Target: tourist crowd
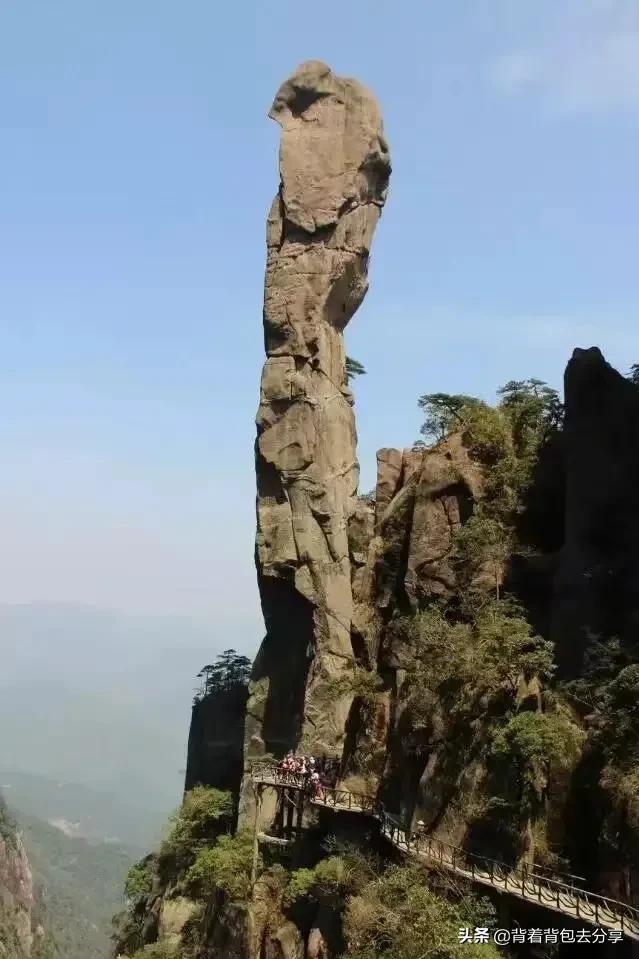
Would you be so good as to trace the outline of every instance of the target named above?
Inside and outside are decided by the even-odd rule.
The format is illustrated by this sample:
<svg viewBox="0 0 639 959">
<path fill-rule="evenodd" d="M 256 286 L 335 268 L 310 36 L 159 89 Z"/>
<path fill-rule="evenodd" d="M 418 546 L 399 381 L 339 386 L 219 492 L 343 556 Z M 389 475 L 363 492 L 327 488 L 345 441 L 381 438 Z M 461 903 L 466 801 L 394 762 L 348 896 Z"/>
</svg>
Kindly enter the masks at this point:
<svg viewBox="0 0 639 959">
<path fill-rule="evenodd" d="M 311 756 L 299 755 L 289 752 L 278 764 L 279 771 L 283 774 L 289 774 L 303 777 L 306 781 L 307 786 L 312 792 L 315 797 L 320 797 L 326 788 L 334 788 L 339 772 L 339 760 L 329 758 L 325 756 L 318 758 Z"/>
</svg>

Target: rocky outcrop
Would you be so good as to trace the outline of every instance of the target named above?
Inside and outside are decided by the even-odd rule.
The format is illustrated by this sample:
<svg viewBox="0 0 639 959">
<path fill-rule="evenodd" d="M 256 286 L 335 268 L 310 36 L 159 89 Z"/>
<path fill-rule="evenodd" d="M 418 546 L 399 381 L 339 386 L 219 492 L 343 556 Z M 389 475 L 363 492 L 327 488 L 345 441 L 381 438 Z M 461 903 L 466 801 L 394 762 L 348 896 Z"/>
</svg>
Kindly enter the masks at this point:
<svg viewBox="0 0 639 959">
<path fill-rule="evenodd" d="M 246 687 L 238 685 L 208 695 L 194 704 L 189 734 L 185 792 L 197 785 L 210 786 L 238 794 L 242 776 L 243 765 L 244 726 L 247 695 Z"/>
<path fill-rule="evenodd" d="M 383 450 L 378 456 L 379 475 L 376 508 L 376 522 L 380 542 L 376 581 L 377 605 L 386 609 L 414 610 L 427 601 L 442 597 L 450 597 L 456 589 L 455 573 L 451 565 L 451 554 L 454 532 L 473 512 L 474 504 L 481 494 L 482 484 L 481 471 L 468 453 L 459 434 L 454 434 L 431 449 Z M 388 497 L 394 479 L 392 495 Z"/>
<path fill-rule="evenodd" d="M 575 350 L 565 373 L 565 422 L 563 435 L 566 483 L 565 536 L 554 586 L 552 634 L 557 646 L 559 665 L 563 675 L 579 675 L 589 637 L 617 637 L 637 651 L 639 631 L 639 389 L 610 366 L 597 348 Z"/>
<path fill-rule="evenodd" d="M 350 700 L 330 693 L 331 683 L 353 666 L 351 568 L 346 527 L 354 507 L 358 476 L 353 399 L 346 380 L 343 331 L 365 296 L 371 242 L 386 196 L 390 165 L 379 109 L 372 95 L 356 81 L 337 77 L 322 62 L 304 63 L 277 92 L 269 115 L 281 125 L 280 188 L 268 218 L 264 316 L 266 359 L 262 373 L 256 447 L 257 501 L 256 559 L 266 635 L 256 661 L 247 713 L 245 758 L 249 761 L 269 752 L 279 756 L 291 747 L 339 756 Z"/>
<path fill-rule="evenodd" d="M 158 940 L 164 944 L 170 949 L 177 951 L 182 942 L 182 937 L 187 925 L 200 915 L 200 905 L 183 896 L 176 896 L 172 898 L 166 898 L 162 900 L 158 920 Z"/>
<path fill-rule="evenodd" d="M 0 797 L 0 956 L 10 959 L 27 959 L 31 956 L 36 936 L 41 937 L 42 933 L 34 919 L 35 903 L 31 871 L 26 853 L 22 841 L 13 824 Z"/>
<path fill-rule="evenodd" d="M 466 448 L 460 435 L 454 434 L 432 448 L 380 449 L 375 497 L 360 497 L 349 524 L 353 603 L 352 638 L 359 666 L 379 673 L 379 692 L 373 705 L 356 696 L 349 715 L 343 767 L 345 784 L 356 770 L 361 781 L 354 788 L 376 789 L 383 776 L 385 792 L 397 799 L 415 793 L 423 768 L 404 756 L 401 717 L 396 709 L 397 693 L 412 662 L 412 651 L 404 647 L 396 634 L 387 628 L 397 615 L 414 612 L 431 601 L 455 596 L 459 589 L 454 561 L 454 532 L 471 516 L 483 492 L 483 473 Z"/>
<path fill-rule="evenodd" d="M 303 937 L 297 926 L 291 920 L 283 923 L 276 930 L 265 936 L 261 959 L 305 959 L 305 949 Z"/>
</svg>

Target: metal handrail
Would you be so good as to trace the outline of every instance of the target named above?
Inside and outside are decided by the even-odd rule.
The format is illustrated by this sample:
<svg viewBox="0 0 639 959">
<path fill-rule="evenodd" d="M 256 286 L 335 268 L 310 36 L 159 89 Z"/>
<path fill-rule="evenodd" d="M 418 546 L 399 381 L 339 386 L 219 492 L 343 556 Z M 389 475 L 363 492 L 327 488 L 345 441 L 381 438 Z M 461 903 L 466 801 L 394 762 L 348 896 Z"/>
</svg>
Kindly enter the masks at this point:
<svg viewBox="0 0 639 959">
<path fill-rule="evenodd" d="M 569 881 L 573 877 L 557 875 L 543 875 L 532 865 L 513 866 L 480 854 L 471 852 L 420 832 L 412 833 L 386 815 L 374 796 L 321 786 L 318 794 L 311 797 L 312 803 L 342 811 L 347 810 L 374 816 L 380 821 L 381 833 L 399 849 L 413 855 L 423 856 L 445 868 L 505 891 L 554 909 L 564 914 L 621 930 L 639 941 L 639 910 L 629 904 L 582 888 Z M 252 766 L 251 773 L 254 782 L 307 790 L 309 786 L 309 777 L 282 770 L 274 764 L 257 763 Z"/>
<path fill-rule="evenodd" d="M 251 771 L 252 778 L 254 782 L 272 782 L 278 785 L 288 785 L 295 788 L 305 788 L 308 784 L 308 777 L 281 769 L 276 765 L 257 763 L 252 766 Z"/>
<path fill-rule="evenodd" d="M 375 797 L 366 794 L 356 793 L 324 786 L 320 784 L 318 794 L 312 797 L 314 802 L 327 806 L 338 807 L 347 807 L 357 812 L 375 811 L 377 805 Z M 311 788 L 310 776 L 283 770 L 274 765 L 263 763 L 256 763 L 250 768 L 253 781 L 285 786 L 305 790 Z"/>
<path fill-rule="evenodd" d="M 512 891 L 527 899 L 536 899 L 540 904 L 552 907 L 563 913 L 592 921 L 597 924 L 612 925 L 639 939 L 639 910 L 629 904 L 584 889 L 557 879 L 536 875 L 526 868 L 509 866 L 496 860 L 470 852 L 432 837 L 417 833 L 413 834 L 395 824 L 382 821 L 382 831 L 397 847 L 432 860 L 454 871 L 471 875 L 474 880 L 487 881 L 496 888 L 503 887 L 504 891 Z"/>
</svg>

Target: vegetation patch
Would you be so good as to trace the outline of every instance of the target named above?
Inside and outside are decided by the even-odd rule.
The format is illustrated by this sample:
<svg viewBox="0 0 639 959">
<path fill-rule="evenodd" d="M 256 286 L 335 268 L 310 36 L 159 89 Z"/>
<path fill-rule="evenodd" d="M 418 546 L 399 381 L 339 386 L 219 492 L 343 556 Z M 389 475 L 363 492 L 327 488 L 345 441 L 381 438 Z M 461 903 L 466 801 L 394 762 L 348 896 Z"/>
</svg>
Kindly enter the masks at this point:
<svg viewBox="0 0 639 959">
<path fill-rule="evenodd" d="M 252 830 L 241 830 L 234 835 L 222 835 L 212 847 L 201 850 L 187 874 L 186 883 L 190 891 L 199 898 L 207 899 L 216 892 L 222 892 L 232 902 L 246 902 L 249 898 L 251 886 L 251 873 L 254 844 Z"/>
<path fill-rule="evenodd" d="M 196 786 L 186 794 L 183 804 L 171 820 L 169 831 L 160 848 L 159 859 L 160 870 L 163 875 L 169 874 L 174 877 L 188 868 L 196 858 L 200 849 L 214 841 L 219 834 L 230 829 L 233 812 L 233 802 L 231 793 L 208 787 Z"/>
</svg>

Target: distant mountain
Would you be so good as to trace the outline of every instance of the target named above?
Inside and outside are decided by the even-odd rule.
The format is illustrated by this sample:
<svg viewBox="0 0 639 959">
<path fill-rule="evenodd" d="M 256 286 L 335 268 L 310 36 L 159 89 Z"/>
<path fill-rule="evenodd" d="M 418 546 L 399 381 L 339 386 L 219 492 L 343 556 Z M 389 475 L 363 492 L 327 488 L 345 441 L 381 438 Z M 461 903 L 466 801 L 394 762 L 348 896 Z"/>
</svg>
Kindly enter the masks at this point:
<svg viewBox="0 0 639 959">
<path fill-rule="evenodd" d="M 151 842 L 168 812 L 180 802 L 192 695 L 197 672 L 227 644 L 215 639 L 211 626 L 186 619 L 123 616 L 94 608 L 69 605 L 0 606 L 0 766 L 9 785 L 20 792 L 20 804 L 41 817 L 89 821 L 90 814 L 98 819 L 103 833 L 144 846 Z M 55 789 L 24 774 L 42 776 L 55 783 L 76 784 L 110 796 L 89 813 L 90 797 L 82 798 L 76 786 L 57 795 L 60 802 L 53 802 Z M 113 816 L 105 815 L 109 801 L 113 806 Z M 39 802 L 41 790 L 48 802 Z"/>
<path fill-rule="evenodd" d="M 23 814 L 36 817 L 70 836 L 87 839 L 92 842 L 123 843 L 136 848 L 141 852 L 152 842 L 157 839 L 163 823 L 156 810 L 149 812 L 142 803 L 121 801 L 112 794 L 95 790 L 79 784 L 71 783 L 0 767 L 0 790 L 12 807 L 20 810 Z"/>
</svg>

